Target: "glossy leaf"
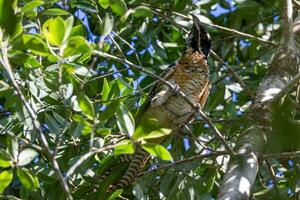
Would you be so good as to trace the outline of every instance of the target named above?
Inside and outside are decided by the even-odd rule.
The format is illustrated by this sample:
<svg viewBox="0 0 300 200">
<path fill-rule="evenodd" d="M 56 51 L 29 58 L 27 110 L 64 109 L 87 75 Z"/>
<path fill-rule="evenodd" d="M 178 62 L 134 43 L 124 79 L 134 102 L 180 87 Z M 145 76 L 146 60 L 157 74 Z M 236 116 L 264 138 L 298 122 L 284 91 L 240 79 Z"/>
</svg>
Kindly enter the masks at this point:
<svg viewBox="0 0 300 200">
<path fill-rule="evenodd" d="M 102 136 L 107 136 L 111 134 L 111 129 L 107 128 L 98 128 L 96 131 L 96 133 Z"/>
<path fill-rule="evenodd" d="M 1 167 L 5 168 L 10 166 L 11 164 L 10 165 L 11 161 L 11 158 L 9 154 L 3 149 L 0 149 L 0 167 Z"/>
<path fill-rule="evenodd" d="M 15 31 L 17 23 L 17 19 L 15 15 L 14 16 L 13 1 L 11 0 L 0 0 L 0 27 L 4 29 L 8 34 L 13 34 Z"/>
<path fill-rule="evenodd" d="M 9 136 L 8 138 L 7 136 L 8 151 L 10 155 L 12 155 L 13 158 L 16 162 L 19 152 L 19 143 L 17 138 L 15 137 L 13 137 Z"/>
<path fill-rule="evenodd" d="M 119 189 L 115 191 L 110 195 L 111 196 L 107 199 L 110 200 L 115 200 L 116 199 L 122 194 L 123 190 L 124 189 Z"/>
<path fill-rule="evenodd" d="M 48 9 L 43 12 L 43 15 L 49 15 L 53 16 L 62 15 L 69 15 L 70 13 L 62 9 L 56 8 L 50 8 L 52 9 Z"/>
<path fill-rule="evenodd" d="M 155 130 L 151 132 L 146 136 L 141 138 L 142 139 L 146 139 L 144 140 L 151 139 L 152 139 L 164 137 L 170 134 L 172 131 L 171 129 L 163 128 L 158 129 L 160 130 Z"/>
<path fill-rule="evenodd" d="M 39 186 L 38 178 L 29 171 L 28 169 L 24 168 L 18 168 L 17 171 L 17 175 L 20 181 L 25 188 L 30 190 L 34 190 L 40 187 Z"/>
<path fill-rule="evenodd" d="M 75 17 L 71 16 L 69 17 L 64 21 L 65 25 L 65 32 L 63 40 L 63 42 L 67 40 L 70 36 L 73 28 L 74 18 Z"/>
<path fill-rule="evenodd" d="M 66 57 L 75 55 L 80 54 L 88 53 L 91 50 L 89 45 L 85 39 L 83 37 L 79 36 L 76 36 L 72 37 L 68 40 L 66 45 L 64 49 L 64 53 L 63 56 Z"/>
<path fill-rule="evenodd" d="M 105 9 L 110 5 L 110 0 L 98 0 L 99 4 Z"/>
<path fill-rule="evenodd" d="M 77 97 L 77 98 L 79 105 L 83 112 L 88 118 L 93 119 L 95 115 L 94 107 L 92 103 L 87 96 L 83 94 L 79 94 Z"/>
<path fill-rule="evenodd" d="M 130 138 L 133 135 L 135 127 L 134 119 L 131 113 L 126 107 L 126 106 L 121 104 L 116 114 L 117 118 L 117 123 L 119 128 L 121 132 L 127 134 Z"/>
<path fill-rule="evenodd" d="M 114 23 L 114 19 L 108 14 L 106 14 L 104 20 L 104 21 L 102 25 L 102 37 L 106 37 L 113 29 Z"/>
<path fill-rule="evenodd" d="M 119 107 L 120 103 L 119 101 L 115 101 L 107 105 L 105 110 L 100 112 L 100 120 L 105 121 L 110 119 L 117 111 Z"/>
<path fill-rule="evenodd" d="M 131 140 L 124 140 L 116 146 L 114 150 L 114 155 L 129 154 L 133 154 L 134 152 L 134 145 L 129 141 Z"/>
<path fill-rule="evenodd" d="M 103 81 L 102 96 L 102 101 L 106 101 L 108 97 L 110 91 L 110 87 L 108 83 L 107 79 L 104 78 Z"/>
<path fill-rule="evenodd" d="M 137 17 L 145 18 L 146 17 L 152 17 L 153 14 L 150 8 L 146 6 L 139 6 L 135 8 L 134 11 L 134 16 Z"/>
<path fill-rule="evenodd" d="M 161 145 L 152 143 L 147 143 L 142 145 L 142 148 L 152 155 L 159 158 L 163 160 L 169 161 L 173 160 L 173 159 L 171 155 L 167 149 Z"/>
<path fill-rule="evenodd" d="M 122 0 L 110 0 L 110 7 L 115 14 L 120 16 L 124 15 L 127 11 L 127 7 L 124 1 Z"/>
<path fill-rule="evenodd" d="M 23 166 L 28 164 L 33 161 L 36 156 L 38 156 L 38 154 L 35 150 L 28 148 L 27 148 L 23 150 L 19 153 L 18 160 L 18 166 Z"/>
<path fill-rule="evenodd" d="M 6 170 L 1 172 L 0 173 L 0 194 L 2 194 L 4 190 L 11 182 L 13 178 L 13 174 L 12 170 Z"/>
<path fill-rule="evenodd" d="M 22 12 L 26 13 L 27 12 L 31 11 L 37 7 L 43 5 L 44 3 L 44 1 L 40 0 L 34 0 L 32 1 L 31 1 L 25 4 L 22 8 Z"/>
<path fill-rule="evenodd" d="M 47 45 L 38 35 L 28 34 L 24 34 L 23 37 L 23 42 L 26 48 L 30 49 L 32 52 L 33 53 L 39 55 L 44 56 L 48 55 L 48 49 Z"/>
<path fill-rule="evenodd" d="M 64 20 L 60 17 L 55 17 L 57 18 L 51 18 L 49 19 L 44 23 L 42 28 L 44 36 L 45 36 L 51 45 L 60 46 L 64 38 L 65 32 L 65 24 Z"/>
<path fill-rule="evenodd" d="M 52 116 L 47 114 L 46 112 L 45 114 L 45 121 L 47 125 L 52 133 L 58 134 L 62 131 L 60 131 L 60 127 L 57 122 Z"/>
</svg>

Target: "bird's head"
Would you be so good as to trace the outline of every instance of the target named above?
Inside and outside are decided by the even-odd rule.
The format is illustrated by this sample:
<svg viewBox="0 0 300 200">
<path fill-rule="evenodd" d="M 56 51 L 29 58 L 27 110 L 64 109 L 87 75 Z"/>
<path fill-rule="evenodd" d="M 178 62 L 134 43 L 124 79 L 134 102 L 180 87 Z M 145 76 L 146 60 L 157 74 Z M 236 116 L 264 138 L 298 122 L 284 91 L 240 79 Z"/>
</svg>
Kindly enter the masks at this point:
<svg viewBox="0 0 300 200">
<path fill-rule="evenodd" d="M 192 51 L 197 51 L 201 52 L 207 57 L 210 51 L 211 45 L 211 41 L 209 33 L 208 33 L 204 27 L 200 22 L 199 18 L 195 15 L 192 15 L 193 19 L 193 25 L 188 37 L 187 44 L 187 48 L 191 48 L 194 50 Z"/>
</svg>

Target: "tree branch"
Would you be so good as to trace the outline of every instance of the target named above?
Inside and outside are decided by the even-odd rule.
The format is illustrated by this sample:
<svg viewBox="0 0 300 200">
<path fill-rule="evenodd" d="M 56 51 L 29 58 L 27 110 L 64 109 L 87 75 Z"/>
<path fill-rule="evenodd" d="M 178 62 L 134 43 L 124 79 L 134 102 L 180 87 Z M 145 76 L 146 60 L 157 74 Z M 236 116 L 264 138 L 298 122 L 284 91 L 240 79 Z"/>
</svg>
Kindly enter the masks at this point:
<svg viewBox="0 0 300 200">
<path fill-rule="evenodd" d="M 277 95 L 273 98 L 273 102 L 277 102 L 283 98 L 300 80 L 300 73 L 298 73 L 293 79 L 288 82 L 284 88 L 282 88 L 280 92 L 276 94 Z"/>
<path fill-rule="evenodd" d="M 288 158 L 293 157 L 300 156 L 300 151 L 294 151 L 292 152 L 285 152 L 273 154 L 269 154 L 261 155 L 264 159 L 279 158 Z"/>
<path fill-rule="evenodd" d="M 215 157 L 223 155 L 228 155 L 228 153 L 226 152 L 213 152 L 206 154 L 202 155 L 198 155 L 190 157 L 185 159 L 179 160 L 175 162 L 165 165 L 158 167 L 149 171 L 146 171 L 142 172 L 138 175 L 139 177 L 150 174 L 163 169 L 168 169 L 172 167 L 174 167 L 178 165 L 183 163 L 192 162 L 197 160 L 201 160 L 210 157 Z"/>
<path fill-rule="evenodd" d="M 234 78 L 248 94 L 249 95 L 250 95 L 253 100 L 254 98 L 254 96 L 252 92 L 249 88 L 240 77 L 235 71 L 220 58 L 215 52 L 211 50 L 212 51 L 210 51 L 213 56 L 220 62 L 221 62 L 223 66 L 224 65 L 229 72 Z"/>
<path fill-rule="evenodd" d="M 219 29 L 223 31 L 230 32 L 237 35 L 251 39 L 255 39 L 255 40 L 268 44 L 270 44 L 274 46 L 278 45 L 270 41 L 254 36 L 250 34 L 241 32 L 234 29 L 229 28 L 214 24 L 211 23 L 201 22 L 202 23 L 209 26 Z M 152 5 L 143 3 L 142 4 L 147 6 L 151 8 L 152 11 L 156 11 L 154 13 L 160 12 L 161 14 L 165 16 L 164 13 L 167 13 L 167 17 L 166 17 L 168 20 L 170 15 L 175 15 L 181 17 L 185 19 L 190 20 L 191 18 L 183 14 L 176 12 L 172 11 L 162 10 L 158 8 L 154 8 Z M 178 25 L 177 22 L 176 24 Z"/>
<path fill-rule="evenodd" d="M 68 184 L 64 181 L 63 175 L 58 164 L 58 163 L 52 154 L 47 140 L 42 130 L 42 129 L 41 125 L 37 119 L 37 116 L 33 109 L 29 103 L 26 99 L 18 85 L 13 74 L 12 69 L 9 62 L 7 48 L 7 41 L 2 41 L 1 41 L 2 47 L 1 45 L 2 51 L 2 57 L 0 58 L 0 62 L 2 66 L 7 74 L 15 91 L 16 94 L 20 99 L 28 113 L 33 125 L 34 129 L 39 133 L 39 137 L 42 145 L 46 152 L 48 158 L 51 162 L 54 170 L 57 175 L 61 185 L 66 195 L 69 200 L 73 200 Z M 1 40 L 2 40 L 3 36 L 1 30 L 0 31 L 0 36 Z"/>
<path fill-rule="evenodd" d="M 272 128 L 271 124 L 272 118 L 272 106 L 274 98 L 282 91 L 288 91 L 284 88 L 290 88 L 293 82 L 290 82 L 298 71 L 299 63 L 299 55 L 295 45 L 293 45 L 294 35 L 289 33 L 292 30 L 286 30 L 283 36 L 285 43 L 279 48 L 272 61 L 265 77 L 261 83 L 256 93 L 256 97 L 253 104 L 250 108 L 249 116 L 249 120 L 252 124 L 249 128 L 244 131 L 237 142 L 235 149 L 238 155 L 231 158 L 221 185 L 217 200 L 233 199 L 238 200 L 245 200 L 250 198 L 251 188 L 255 181 L 259 166 L 258 157 L 263 154 L 268 137 Z M 290 23 L 292 14 L 290 8 L 291 0 L 286 0 L 286 11 L 282 12 L 286 15 L 285 19 L 289 19 L 287 29 L 291 29 L 294 27 Z M 287 38 L 287 33 L 292 38 Z"/>
<path fill-rule="evenodd" d="M 111 144 L 113 145 L 108 145 L 100 148 L 98 149 L 92 149 L 88 152 L 80 157 L 69 169 L 66 173 L 65 178 L 66 179 L 67 179 L 75 172 L 78 167 L 88 159 L 92 156 L 96 154 L 101 153 L 104 151 L 106 151 L 115 148 L 115 147 L 120 144 Z"/>
<path fill-rule="evenodd" d="M 200 106 L 201 105 L 194 105 L 189 99 L 183 92 L 179 90 L 179 94 L 191 107 L 195 109 L 203 120 L 207 122 L 214 132 L 217 137 L 222 143 L 223 144 L 225 149 L 227 150 L 230 155 L 235 155 L 234 151 L 231 148 L 224 138 L 224 137 L 217 128 L 211 120 L 210 118 L 205 115 Z M 159 76 L 147 70 L 141 66 L 135 64 L 125 59 L 103 52 L 96 50 L 94 50 L 94 54 L 114 60 L 120 62 L 129 66 L 154 78 L 158 80 L 164 84 L 172 90 L 175 90 L 175 86 L 169 82 L 165 80 Z"/>
</svg>

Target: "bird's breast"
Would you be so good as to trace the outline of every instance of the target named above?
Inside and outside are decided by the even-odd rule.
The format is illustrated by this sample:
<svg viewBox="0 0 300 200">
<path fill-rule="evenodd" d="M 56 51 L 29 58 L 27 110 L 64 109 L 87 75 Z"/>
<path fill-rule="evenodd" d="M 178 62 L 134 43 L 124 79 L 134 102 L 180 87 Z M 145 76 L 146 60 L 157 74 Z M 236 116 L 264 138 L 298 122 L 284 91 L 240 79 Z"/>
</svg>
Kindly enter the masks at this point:
<svg viewBox="0 0 300 200">
<path fill-rule="evenodd" d="M 204 93 L 208 85 L 209 79 L 209 72 L 206 60 L 202 53 L 196 52 L 187 52 L 187 54 L 181 57 L 178 61 L 173 75 L 168 78 L 168 81 L 175 82 L 189 99 L 193 104 L 199 103 L 199 100 Z M 153 108 L 152 112 L 157 116 L 157 118 L 174 127 L 180 126 L 188 121 L 193 116 L 195 112 L 191 106 L 180 96 L 172 95 L 174 96 L 170 96 L 166 103 L 160 106 Z"/>
</svg>

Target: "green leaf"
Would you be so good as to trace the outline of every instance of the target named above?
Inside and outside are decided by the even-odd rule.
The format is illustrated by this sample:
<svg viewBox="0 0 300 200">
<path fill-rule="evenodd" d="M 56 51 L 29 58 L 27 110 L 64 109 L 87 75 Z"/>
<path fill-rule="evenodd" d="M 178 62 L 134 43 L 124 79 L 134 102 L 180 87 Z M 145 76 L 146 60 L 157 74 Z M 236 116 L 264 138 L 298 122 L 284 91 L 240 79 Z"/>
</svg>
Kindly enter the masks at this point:
<svg viewBox="0 0 300 200">
<path fill-rule="evenodd" d="M 17 19 L 15 15 L 14 14 L 13 4 L 13 0 L 0 0 L 0 27 L 4 29 L 10 35 L 14 33 L 16 28 L 17 23 Z"/>
<path fill-rule="evenodd" d="M 48 54 L 48 49 L 47 45 L 38 35 L 28 34 L 24 34 L 23 36 L 23 40 L 24 46 L 32 51 L 32 53 L 43 56 L 47 56 Z"/>
<path fill-rule="evenodd" d="M 134 152 L 134 146 L 131 142 L 130 140 L 124 140 L 122 141 L 118 144 L 119 145 L 115 147 L 114 151 L 114 155 L 129 154 L 133 154 Z"/>
<path fill-rule="evenodd" d="M 174 9 L 177 10 L 181 10 L 179 11 L 184 10 L 185 6 L 186 8 L 187 0 L 175 0 L 174 3 Z"/>
<path fill-rule="evenodd" d="M 110 87 L 106 78 L 105 77 L 103 81 L 102 96 L 102 101 L 106 101 L 108 97 L 110 91 Z"/>
<path fill-rule="evenodd" d="M 18 166 L 23 166 L 29 164 L 37 155 L 38 157 L 38 153 L 34 150 L 29 148 L 27 148 L 23 150 L 19 153 L 18 160 Z"/>
<path fill-rule="evenodd" d="M 122 133 L 126 133 L 127 135 L 131 137 L 133 135 L 135 128 L 134 118 L 133 117 L 131 113 L 126 107 L 125 105 L 121 104 L 116 114 L 117 118 L 117 123 L 119 128 Z"/>
<path fill-rule="evenodd" d="M 87 95 L 86 97 L 86 95 L 82 93 L 78 95 L 77 98 L 79 105 L 79 106 L 83 112 L 89 119 L 93 120 L 95 115 L 94 107 L 90 100 L 89 99 Z"/>
<path fill-rule="evenodd" d="M 12 170 L 5 170 L 7 171 L 2 171 L 0 174 L 0 194 L 2 194 L 4 190 L 11 182 L 13 177 L 13 173 Z"/>
<path fill-rule="evenodd" d="M 172 131 L 171 129 L 163 128 L 158 129 L 160 130 L 155 130 L 151 132 L 146 136 L 139 139 L 152 139 L 159 138 L 169 135 Z"/>
<path fill-rule="evenodd" d="M 22 168 L 18 168 L 17 171 L 17 175 L 20 181 L 25 188 L 30 190 L 34 190 L 38 188 L 39 188 L 39 183 L 37 177 L 32 174 L 29 170 L 30 169 Z"/>
<path fill-rule="evenodd" d="M 89 45 L 85 39 L 84 37 L 80 36 L 73 36 L 75 37 L 71 37 L 67 42 L 67 45 L 65 46 L 63 55 L 64 57 L 73 56 L 73 55 L 89 53 L 91 50 L 90 46 Z"/>
<path fill-rule="evenodd" d="M 78 25 L 73 27 L 71 33 L 70 32 L 70 37 L 75 36 L 84 36 L 85 34 L 85 30 L 82 24 L 80 24 Z"/>
<path fill-rule="evenodd" d="M 64 20 L 60 17 L 55 17 L 57 18 L 51 18 L 49 19 L 43 24 L 42 29 L 44 35 L 47 39 L 51 45 L 60 46 L 64 38 L 65 32 L 65 24 Z"/>
<path fill-rule="evenodd" d="M 74 7 L 75 7 L 82 10 L 86 12 L 96 13 L 99 12 L 96 7 L 97 7 L 96 2 L 97 1 L 85 0 L 72 0 L 71 2 L 71 6 Z"/>
<path fill-rule="evenodd" d="M 109 196 L 108 200 L 115 200 L 116 199 L 122 194 L 123 190 L 124 189 L 119 189 L 115 191 Z"/>
<path fill-rule="evenodd" d="M 101 33 L 102 37 L 106 37 L 113 29 L 114 24 L 114 20 L 112 16 L 110 16 L 107 12 L 104 19 L 104 23 L 103 21 L 101 28 L 102 29 Z"/>
<path fill-rule="evenodd" d="M 58 134 L 62 131 L 60 131 L 60 127 L 55 119 L 51 116 L 46 113 L 45 114 L 45 121 L 47 125 L 52 133 Z"/>
<path fill-rule="evenodd" d="M 57 16 L 58 15 L 69 15 L 70 13 L 65 10 L 57 8 L 53 8 L 45 10 L 42 14 L 45 15 Z"/>
<path fill-rule="evenodd" d="M 110 1 L 108 0 L 98 0 L 99 4 L 105 9 L 110 5 Z"/>
<path fill-rule="evenodd" d="M 151 133 L 151 132 L 161 129 L 159 128 L 163 128 L 159 123 L 157 119 L 152 116 L 149 112 L 145 112 L 147 113 L 143 113 L 143 114 L 140 120 L 139 120 L 140 122 L 136 128 L 134 133 L 133 138 L 134 140 L 138 140 L 140 138 L 145 137 Z"/>
<path fill-rule="evenodd" d="M 127 7 L 123 0 L 111 0 L 110 2 L 110 6 L 112 10 L 115 14 L 119 16 L 123 16 L 127 11 Z"/>
<path fill-rule="evenodd" d="M 71 16 L 66 19 L 65 22 L 65 32 L 63 40 L 63 42 L 65 41 L 70 37 L 72 30 L 74 22 L 74 18 L 72 14 Z"/>
<path fill-rule="evenodd" d="M 32 0 L 34 1 L 27 2 L 22 8 L 22 12 L 25 13 L 31 11 L 35 8 L 44 4 L 44 1 L 38 0 Z"/>
<path fill-rule="evenodd" d="M 120 103 L 119 101 L 114 101 L 108 105 L 107 106 L 105 110 L 101 112 L 100 111 L 100 115 L 99 117 L 101 121 L 105 121 L 109 119 L 113 116 L 114 116 L 114 115 L 119 107 Z"/>
<path fill-rule="evenodd" d="M 150 8 L 146 6 L 139 6 L 135 8 L 134 11 L 134 17 L 142 17 L 140 18 L 152 17 L 153 15 L 153 14 Z"/>
<path fill-rule="evenodd" d="M 96 131 L 97 134 L 100 135 L 104 137 L 111 134 L 111 129 L 107 128 L 98 128 Z"/>
<path fill-rule="evenodd" d="M 19 150 L 19 144 L 17 138 L 15 137 L 8 136 L 7 139 L 7 143 L 9 154 L 12 155 L 14 160 L 16 161 L 18 156 Z"/>
<path fill-rule="evenodd" d="M 93 133 L 94 128 L 93 130 L 93 125 L 91 124 L 87 121 L 86 120 L 82 120 L 81 123 L 84 125 L 82 129 L 82 135 L 86 136 L 87 135 L 91 133 L 92 131 Z"/>
<path fill-rule="evenodd" d="M 15 30 L 11 35 L 11 36 L 10 40 L 13 41 L 14 41 L 15 38 L 20 35 L 23 31 L 23 23 L 22 25 L 23 16 L 24 15 L 20 14 L 16 16 L 16 25 Z"/>
<path fill-rule="evenodd" d="M 4 150 L 2 149 L 0 149 L 0 167 L 7 168 L 5 167 L 10 167 L 11 159 L 10 155 Z"/>
<path fill-rule="evenodd" d="M 161 145 L 153 143 L 147 143 L 142 145 L 142 148 L 152 155 L 159 158 L 163 160 L 169 161 L 173 160 L 172 156 L 171 155 L 167 149 Z"/>
</svg>

